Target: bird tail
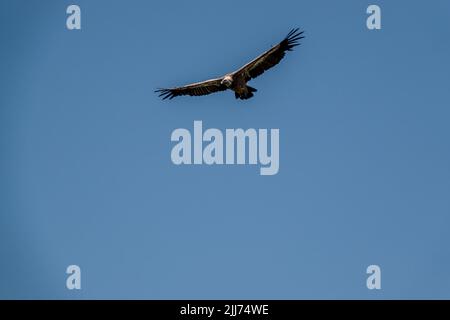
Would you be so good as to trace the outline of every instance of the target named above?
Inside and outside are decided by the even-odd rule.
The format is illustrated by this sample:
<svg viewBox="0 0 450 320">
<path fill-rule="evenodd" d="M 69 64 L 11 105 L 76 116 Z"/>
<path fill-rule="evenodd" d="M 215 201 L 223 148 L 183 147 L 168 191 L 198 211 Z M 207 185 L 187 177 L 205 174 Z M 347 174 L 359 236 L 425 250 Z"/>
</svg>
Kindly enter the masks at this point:
<svg viewBox="0 0 450 320">
<path fill-rule="evenodd" d="M 246 90 L 242 92 L 235 92 L 235 98 L 238 99 L 244 100 L 249 99 L 254 96 L 253 92 L 257 92 L 257 89 L 254 88 L 249 86 L 246 86 Z"/>
</svg>

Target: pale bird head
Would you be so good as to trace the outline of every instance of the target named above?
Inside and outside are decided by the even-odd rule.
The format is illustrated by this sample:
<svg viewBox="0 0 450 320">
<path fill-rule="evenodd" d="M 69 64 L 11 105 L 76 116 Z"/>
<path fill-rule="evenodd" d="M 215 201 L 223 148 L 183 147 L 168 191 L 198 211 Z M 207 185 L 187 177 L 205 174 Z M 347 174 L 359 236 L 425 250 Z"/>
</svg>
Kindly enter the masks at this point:
<svg viewBox="0 0 450 320">
<path fill-rule="evenodd" d="M 223 84 L 228 87 L 230 87 L 233 81 L 232 77 L 230 76 L 225 76 L 221 82 L 221 84 Z"/>
</svg>

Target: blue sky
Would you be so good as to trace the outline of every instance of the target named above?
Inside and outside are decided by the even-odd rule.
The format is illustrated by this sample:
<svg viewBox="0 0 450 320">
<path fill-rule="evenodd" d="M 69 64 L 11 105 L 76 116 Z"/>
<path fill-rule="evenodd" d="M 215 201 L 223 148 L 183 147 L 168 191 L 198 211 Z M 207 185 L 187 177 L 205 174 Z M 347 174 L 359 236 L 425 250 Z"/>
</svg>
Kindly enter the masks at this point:
<svg viewBox="0 0 450 320">
<path fill-rule="evenodd" d="M 191 299 L 418 298 L 449 298 L 450 150 L 449 145 L 450 5 L 449 1 L 311 1 L 189 1 L 9 1 L 1 1 L 0 100 L 0 298 L 59 298 Z M 280 128 L 280 172 L 274 176 L 260 176 L 257 166 L 175 166 L 170 162 L 171 132 L 178 127 L 192 130 L 193 120 L 202 120 L 205 128 Z M 276 43 L 294 26 L 306 30 L 306 39 L 276 67 L 249 84 L 259 90 L 250 101 L 236 101 L 231 91 L 198 98 L 183 97 L 162 103 L 152 91 L 158 87 L 181 85 L 221 75 L 235 69 Z M 67 291 L 65 268 L 72 263 L 82 267 L 82 291 Z M 66 30 L 66 7 L 75 2 L 82 9 L 82 31 Z M 382 30 L 370 32 L 366 27 L 366 7 L 377 3 L 382 9 Z M 366 289 L 366 268 L 375 263 L 382 269 L 382 290 Z"/>
</svg>

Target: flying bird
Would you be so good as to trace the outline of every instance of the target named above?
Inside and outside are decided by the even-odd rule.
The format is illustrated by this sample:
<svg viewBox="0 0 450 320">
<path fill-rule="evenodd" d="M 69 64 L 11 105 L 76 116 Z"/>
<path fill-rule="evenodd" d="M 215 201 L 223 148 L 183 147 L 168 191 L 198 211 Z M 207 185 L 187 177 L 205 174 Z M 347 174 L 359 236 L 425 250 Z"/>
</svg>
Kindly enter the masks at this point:
<svg viewBox="0 0 450 320">
<path fill-rule="evenodd" d="M 235 92 L 235 99 L 248 99 L 254 96 L 252 94 L 258 90 L 246 84 L 247 82 L 257 77 L 276 65 L 282 60 L 287 51 L 291 51 L 295 46 L 299 45 L 299 40 L 304 39 L 303 32 L 297 28 L 291 30 L 282 41 L 236 71 L 227 74 L 221 77 L 174 88 L 161 88 L 156 91 L 163 100 L 185 95 L 194 96 L 201 96 L 229 89 Z"/>
</svg>

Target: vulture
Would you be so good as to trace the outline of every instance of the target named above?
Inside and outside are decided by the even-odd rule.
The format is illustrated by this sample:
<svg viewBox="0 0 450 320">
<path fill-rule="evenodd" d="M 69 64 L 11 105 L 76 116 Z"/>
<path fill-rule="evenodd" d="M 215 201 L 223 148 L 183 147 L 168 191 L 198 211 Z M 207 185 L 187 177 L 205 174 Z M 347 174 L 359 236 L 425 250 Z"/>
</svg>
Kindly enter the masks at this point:
<svg viewBox="0 0 450 320">
<path fill-rule="evenodd" d="M 201 96 L 229 89 L 235 92 L 235 98 L 243 100 L 253 97 L 253 93 L 258 90 L 246 84 L 247 82 L 257 77 L 276 65 L 282 60 L 287 51 L 291 51 L 296 46 L 300 44 L 298 40 L 304 39 L 303 32 L 297 28 L 291 30 L 283 40 L 250 62 L 246 64 L 236 71 L 227 74 L 221 77 L 191 84 L 179 87 L 169 88 L 160 88 L 155 91 L 163 100 L 185 95 L 194 96 Z"/>
</svg>

